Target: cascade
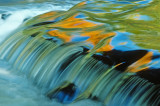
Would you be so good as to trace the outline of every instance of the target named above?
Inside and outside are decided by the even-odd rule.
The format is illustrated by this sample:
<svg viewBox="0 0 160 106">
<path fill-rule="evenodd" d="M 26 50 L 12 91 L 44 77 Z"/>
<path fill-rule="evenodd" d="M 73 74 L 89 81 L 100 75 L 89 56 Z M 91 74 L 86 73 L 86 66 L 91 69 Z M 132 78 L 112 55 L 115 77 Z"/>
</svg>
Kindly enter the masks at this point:
<svg viewBox="0 0 160 106">
<path fill-rule="evenodd" d="M 144 42 L 148 41 L 148 35 L 159 36 L 160 32 L 158 28 L 159 24 L 158 16 L 159 16 L 159 9 L 160 2 L 157 0 L 152 1 L 148 0 L 142 4 L 143 0 L 135 0 L 131 1 L 117 0 L 109 1 L 105 0 L 99 1 L 93 0 L 81 2 L 67 11 L 52 11 L 37 16 L 25 22 L 17 31 L 12 33 L 0 46 L 0 59 L 8 62 L 13 67 L 15 72 L 25 74 L 28 79 L 36 86 L 41 89 L 44 95 L 51 99 L 55 99 L 63 103 L 73 103 L 87 98 L 97 101 L 99 101 L 108 106 L 160 106 L 160 86 L 159 88 L 160 81 L 159 76 L 160 68 L 154 67 L 159 65 L 159 52 L 156 51 L 157 45 L 153 44 L 153 45 L 143 43 L 141 38 L 145 37 Z M 156 14 L 147 12 L 152 10 L 157 12 Z M 123 36 L 124 40 L 117 40 Z"/>
</svg>

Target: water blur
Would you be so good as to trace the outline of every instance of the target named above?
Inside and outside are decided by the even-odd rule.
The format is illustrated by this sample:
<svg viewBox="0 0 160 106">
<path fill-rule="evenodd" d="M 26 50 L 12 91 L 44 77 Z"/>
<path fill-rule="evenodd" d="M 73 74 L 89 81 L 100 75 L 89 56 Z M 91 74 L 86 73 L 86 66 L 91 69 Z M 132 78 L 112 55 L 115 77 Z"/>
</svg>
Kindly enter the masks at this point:
<svg viewBox="0 0 160 106">
<path fill-rule="evenodd" d="M 0 58 L 4 67 L 0 72 L 1 83 L 4 88 L 9 88 L 6 93 L 2 88 L 2 101 L 3 105 L 7 105 L 5 100 L 16 105 L 42 105 L 64 105 L 60 103 L 74 103 L 70 105 L 100 105 L 115 106 L 119 105 L 124 106 L 139 106 L 144 105 L 146 106 L 150 104 L 156 106 L 160 105 L 159 96 L 159 86 L 160 82 L 159 77 L 160 68 L 159 51 L 159 37 L 160 32 L 159 27 L 159 6 L 160 2 L 157 0 L 105 0 L 101 1 L 97 0 L 84 1 L 70 8 L 65 9 L 59 6 L 63 6 L 70 2 L 66 0 L 62 5 L 59 1 L 52 2 L 47 0 L 44 7 L 51 3 L 53 8 L 47 8 L 47 12 L 41 8 L 33 13 L 33 9 L 27 9 L 27 13 L 23 11 L 13 12 L 4 16 L 2 13 L 3 19 L 1 22 L 2 30 L 7 27 L 18 17 L 15 25 L 10 27 L 10 31 L 4 30 L 1 36 L 9 35 L 0 47 Z M 13 101 L 8 97 L 6 97 L 8 91 L 12 93 L 12 90 L 16 91 L 11 96 L 18 98 Z M 30 0 L 25 2 L 15 1 L 21 5 L 17 8 L 22 8 L 23 3 L 30 2 L 43 2 L 39 0 L 36 1 Z M 6 0 L 5 4 L 14 6 L 15 2 L 10 4 Z M 24 14 L 21 19 L 18 15 L 19 12 Z M 70 5 L 79 2 L 77 1 L 73 1 Z M 21 98 L 22 98 L 21 102 L 15 102 Z M 36 3 L 35 7 L 41 5 Z M 58 4 L 58 9 L 55 9 L 56 5 Z M 7 7 L 3 6 L 1 10 Z M 29 101 L 31 104 L 25 103 Z M 9 83 L 5 85 L 4 83 Z"/>
</svg>

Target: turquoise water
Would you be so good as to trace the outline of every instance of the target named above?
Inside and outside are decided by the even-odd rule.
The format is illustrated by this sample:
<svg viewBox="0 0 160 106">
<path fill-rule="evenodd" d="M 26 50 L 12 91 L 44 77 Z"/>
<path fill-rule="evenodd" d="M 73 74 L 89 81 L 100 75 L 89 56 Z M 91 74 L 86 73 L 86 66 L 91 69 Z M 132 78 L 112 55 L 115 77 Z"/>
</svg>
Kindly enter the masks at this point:
<svg viewBox="0 0 160 106">
<path fill-rule="evenodd" d="M 89 100 L 80 101 L 80 102 L 67 105 L 62 104 L 54 100 L 49 100 L 41 91 L 41 90 L 33 85 L 32 81 L 29 81 L 24 74 L 17 73 L 12 70 L 14 70 L 10 63 L 3 61 L 5 60 L 0 60 L 0 106 L 83 106 L 101 106 L 101 103 L 92 101 L 88 99 Z M 41 1 L 41 3 L 34 3 L 33 4 L 34 0 L 23 1 L 23 3 L 22 4 L 22 0 L 1 0 L 0 3 L 0 18 L 1 16 L 0 23 L 0 29 L 2 29 L 0 35 L 1 38 L 0 41 L 1 42 L 6 39 L 6 37 L 12 33 L 26 20 L 31 18 L 39 14 L 41 14 L 49 11 L 58 10 L 67 10 L 75 4 L 81 1 L 72 1 L 74 2 L 66 1 L 56 1 L 50 0 L 49 2 L 45 1 Z M 3 20 L 2 18 L 3 15 Z"/>
<path fill-rule="evenodd" d="M 2 29 L 0 35 L 1 39 L 0 52 L 0 87 L 0 105 L 5 106 L 79 106 L 119 106 L 140 106 L 142 105 L 147 106 L 151 104 L 158 106 L 159 102 L 159 68 L 160 61 L 159 56 L 159 31 L 159 1 L 147 0 L 107 0 L 99 1 L 93 0 L 87 1 L 83 5 L 74 5 L 81 1 L 73 0 L 55 1 L 51 0 L 45 1 L 38 0 L 18 1 L 9 1 L 0 1 L 0 29 Z M 57 11 L 56 14 L 49 11 Z"/>
</svg>

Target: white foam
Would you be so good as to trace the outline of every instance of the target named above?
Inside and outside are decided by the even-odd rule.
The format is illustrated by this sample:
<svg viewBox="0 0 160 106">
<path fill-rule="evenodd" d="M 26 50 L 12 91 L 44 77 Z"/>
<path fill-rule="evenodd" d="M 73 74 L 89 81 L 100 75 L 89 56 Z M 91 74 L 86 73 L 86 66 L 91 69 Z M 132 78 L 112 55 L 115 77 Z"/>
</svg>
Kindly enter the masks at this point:
<svg viewBox="0 0 160 106">
<path fill-rule="evenodd" d="M 58 102 L 55 100 L 50 100 L 41 93 L 40 89 L 36 88 L 35 86 L 31 84 L 31 81 L 27 81 L 29 80 L 25 77 L 21 75 L 20 76 L 15 74 L 10 71 L 5 69 L 6 68 L 0 68 L 0 106 L 101 106 L 102 104 L 98 102 L 94 102 L 88 99 L 80 101 L 75 103 L 69 104 L 62 104 Z"/>
<path fill-rule="evenodd" d="M 25 7 L 21 7 L 17 8 L 13 7 L 8 8 L 7 6 L 6 8 L 4 7 L 0 10 L 2 11 L 6 11 L 5 14 L 12 14 L 5 19 L 1 19 L 2 14 L 0 14 L 0 42 L 4 40 L 11 32 L 15 30 L 23 23 L 25 19 L 34 17 L 34 16 L 45 13 L 46 12 L 57 10 L 66 10 L 70 8 L 69 6 L 64 6 L 64 8 L 63 8 L 60 6 L 55 6 L 51 4 L 47 4 L 47 3 L 41 6 L 39 5 L 36 6 L 32 5 L 29 5 Z"/>
<path fill-rule="evenodd" d="M 88 100 L 83 100 L 76 103 L 65 105 L 60 103 L 55 100 L 50 100 L 41 93 L 40 89 L 36 88 L 35 86 L 30 83 L 33 81 L 28 81 L 24 76 L 15 74 L 7 67 L 9 67 L 5 62 L 0 60 L 0 106 L 99 106 L 102 104 Z M 8 14 L 12 14 L 9 16 L 4 20 L 5 19 L 0 19 L 0 42 L 4 40 L 10 33 L 18 28 L 24 21 L 24 19 L 33 17 L 40 14 L 50 11 L 55 10 L 66 10 L 70 8 L 71 6 L 61 6 L 54 6 L 50 4 L 46 4 L 42 6 L 32 6 L 32 5 L 25 7 L 21 7 L 17 9 L 17 6 L 15 10 L 15 8 L 6 8 L 4 7 L 0 9 L 1 10 L 4 11 L 3 13 Z M 3 14 L 0 14 L 0 18 L 2 15 Z"/>
</svg>

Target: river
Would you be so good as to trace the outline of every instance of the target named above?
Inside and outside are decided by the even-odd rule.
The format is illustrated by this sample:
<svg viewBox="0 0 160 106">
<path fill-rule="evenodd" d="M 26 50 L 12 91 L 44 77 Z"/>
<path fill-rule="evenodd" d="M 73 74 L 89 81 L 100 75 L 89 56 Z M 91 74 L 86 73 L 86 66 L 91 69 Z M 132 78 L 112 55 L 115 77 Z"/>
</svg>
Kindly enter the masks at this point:
<svg viewBox="0 0 160 106">
<path fill-rule="evenodd" d="M 0 65 L 0 105 L 3 106 L 83 106 L 94 106 L 101 105 L 100 103 L 94 102 L 90 100 L 85 100 L 78 103 L 75 103 L 71 105 L 65 105 L 55 101 L 54 100 L 52 101 L 47 98 L 41 93 L 39 89 L 32 85 L 33 84 L 29 81 L 27 79 L 24 75 L 20 75 L 16 73 L 11 72 L 12 68 L 10 68 L 10 65 L 6 62 L 1 60 Z M 58 0 L 52 1 L 54 0 L 27 0 L 22 2 L 21 0 L 1 0 L 0 3 L 0 18 L 1 16 L 0 23 L 0 27 L 1 31 L 0 36 L 0 42 L 1 42 L 13 31 L 17 28 L 23 23 L 25 19 L 28 19 L 40 14 L 51 11 L 58 10 L 67 10 L 80 1 L 72 0 L 71 1 L 67 0 L 63 1 L 63 2 Z"/>
<path fill-rule="evenodd" d="M 84 0 L 27 0 L 23 1 L 19 0 L 0 0 L 0 42 L 1 46 L 0 57 L 0 106 L 101 106 L 105 105 L 94 98 L 99 97 L 100 101 L 104 101 L 109 106 L 116 106 L 119 104 L 122 106 L 135 106 L 141 106 L 141 104 L 148 106 L 154 97 L 151 100 L 147 99 L 147 95 L 153 94 L 152 89 L 156 88 L 155 92 L 158 91 L 156 87 L 160 84 L 159 76 L 160 68 L 160 51 L 159 41 L 160 37 L 159 23 L 160 21 L 158 17 L 160 16 L 157 5 L 160 4 L 157 0 L 144 0 L 102 0 L 98 1 L 94 0 L 86 1 L 88 5 L 73 7 Z M 46 15 L 39 15 L 51 11 L 60 11 L 59 17 L 63 19 L 62 22 L 56 17 L 55 22 L 59 21 L 59 24 L 55 24 L 48 18 L 47 24 L 42 32 L 48 31 L 51 36 L 45 34 L 42 36 L 37 34 L 34 40 L 34 32 L 31 38 L 29 34 L 40 29 L 47 23 L 37 23 Z M 62 87 L 70 85 L 59 86 L 63 81 L 67 84 L 77 84 L 74 97 L 61 98 L 59 95 L 64 96 Z M 117 70 L 126 70 L 125 78 L 128 77 L 127 84 L 123 79 L 123 73 L 115 72 L 116 73 L 110 72 L 110 69 L 105 72 L 104 71 L 108 66 L 110 59 Z M 52 100 L 45 96 L 47 92 L 51 90 L 51 94 L 53 93 L 51 89 L 60 86 L 61 91 L 54 97 L 60 100 L 52 99 Z M 78 92 L 85 92 L 82 100 L 68 104 L 76 98 Z M 28 33 L 21 40 L 21 36 L 14 33 L 23 31 L 21 28 L 24 28 L 24 34 L 27 29 Z M 85 95 L 91 92 L 95 95 L 92 99 L 89 99 L 92 94 L 86 98 Z M 74 23 L 74 25 L 66 23 L 64 16 L 66 16 L 69 22 Z M 137 100 L 145 90 L 146 92 L 143 96 L 144 98 Z M 87 23 L 80 26 L 76 21 L 78 22 Z M 132 93 L 133 87 L 137 87 L 135 90 L 136 93 Z M 82 21 L 76 20 L 76 18 L 86 19 Z M 119 96 L 124 96 L 124 99 L 119 99 Z M 52 39 L 54 43 L 47 42 Z M 126 92 L 131 92 L 131 95 L 124 93 Z M 144 104 L 145 97 L 148 101 Z M 71 13 L 79 13 L 75 16 Z M 102 36 L 98 37 L 96 36 L 100 33 Z M 111 36 L 112 40 L 108 40 L 109 36 Z M 64 12 L 68 11 L 69 16 Z M 75 18 L 75 23 L 73 19 L 72 14 Z M 153 103 L 157 104 L 160 102 L 158 101 Z M 90 50 L 89 53 L 84 50 Z M 157 93 L 157 99 L 160 96 Z M 30 49 L 30 53 L 26 51 Z M 133 61 L 137 58 L 137 62 Z M 33 28 L 29 29 L 31 25 Z M 104 44 L 105 40 L 108 42 Z M 32 42 L 29 45 L 28 42 Z M 98 81 L 94 81 L 95 78 Z M 89 30 L 88 26 L 91 27 Z M 138 101 L 136 105 L 136 100 Z"/>
</svg>

